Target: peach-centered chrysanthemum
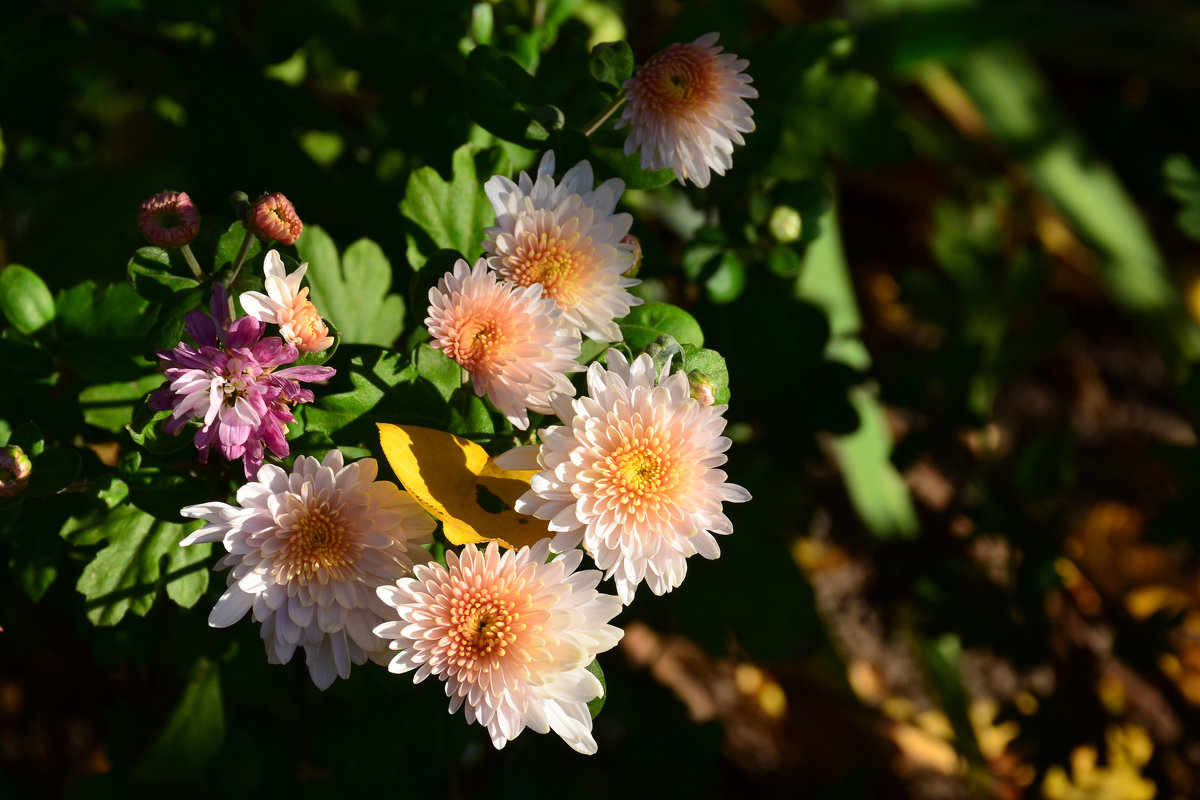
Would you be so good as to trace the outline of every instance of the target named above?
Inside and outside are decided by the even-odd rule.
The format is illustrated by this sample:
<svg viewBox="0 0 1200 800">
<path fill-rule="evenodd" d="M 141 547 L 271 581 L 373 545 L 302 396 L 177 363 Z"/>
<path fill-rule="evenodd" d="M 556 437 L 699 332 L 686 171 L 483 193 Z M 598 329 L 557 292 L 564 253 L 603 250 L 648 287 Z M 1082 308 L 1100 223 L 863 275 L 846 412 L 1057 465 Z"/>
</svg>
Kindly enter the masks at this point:
<svg viewBox="0 0 1200 800">
<path fill-rule="evenodd" d="M 701 187 L 708 186 L 711 170 L 722 176 L 731 165 L 734 146 L 744 144 L 743 134 L 754 130 L 752 111 L 744 99 L 759 96 L 751 84 L 752 78 L 742 72 L 749 63 L 715 45 L 719 34 L 709 33 L 688 44 L 673 44 L 653 57 L 625 82 L 627 103 L 615 128 L 631 126 L 624 148 L 626 156 L 640 149 L 642 168 L 653 170 L 671 168 L 681 183 L 688 180 Z"/>
<path fill-rule="evenodd" d="M 430 304 L 425 322 L 433 338 L 432 346 L 442 350 L 469 373 L 478 396 L 486 395 L 517 428 L 528 428 L 528 410 L 550 413 L 549 395 L 553 392 L 573 394 L 575 390 L 566 374 L 583 369 L 575 360 L 580 355 L 580 336 L 562 328 L 562 313 L 553 301 L 543 297 L 541 283 L 524 288 L 500 281 L 481 258 L 472 270 L 462 258 L 429 293 Z"/>
<path fill-rule="evenodd" d="M 621 179 L 609 179 L 593 190 L 593 171 L 587 160 L 571 167 L 557 186 L 553 179 L 555 162 L 552 150 L 543 155 L 535 181 L 522 171 L 516 184 L 504 176 L 493 176 L 484 187 L 496 215 L 496 225 L 486 229 L 485 251 L 489 254 L 488 264 L 508 281 L 524 287 L 541 284 L 544 296 L 552 299 L 562 310 L 564 323 L 592 339 L 614 342 L 623 338 L 615 321 L 642 302 L 626 290 L 640 281 L 623 275 L 634 263 L 633 246 L 623 241 L 633 221 L 629 214 L 613 212 L 625 186 Z"/>
<path fill-rule="evenodd" d="M 714 535 L 732 533 L 732 524 L 722 512 L 722 502 L 745 502 L 751 497 L 742 487 L 726 482 L 726 473 L 720 469 L 731 441 L 723 435 L 725 405 L 703 406 L 691 397 L 687 375 L 679 371 L 657 385 L 652 357 L 642 354 L 631 365 L 617 350 L 608 350 L 606 368 L 595 361 L 588 370 L 588 396 L 575 399 L 557 395 L 551 402 L 563 424 L 540 430 L 542 445 L 515 449 L 496 460 L 507 469 L 541 469 L 514 509 L 549 521 L 554 551 L 566 551 L 580 544 L 615 583 L 620 599 L 628 605 L 642 580 L 659 596 L 680 584 L 686 573 L 686 558 L 697 553 L 712 560 L 720 555 Z"/>
<path fill-rule="evenodd" d="M 390 614 L 374 590 L 410 574 L 414 565 L 430 559 L 420 545 L 429 542 L 435 523 L 412 498 L 390 482 L 376 481 L 377 463 L 370 457 L 345 465 L 341 451 L 331 450 L 322 461 L 299 455 L 290 474 L 275 465 L 265 465 L 237 494 L 238 507 L 214 501 L 182 508 L 181 514 L 207 523 L 180 543 L 221 542 L 229 553 L 217 565 L 229 569 L 228 587 L 210 614 L 209 623 L 215 627 L 229 627 L 252 609 L 255 620 L 261 623 L 269 663 L 288 663 L 297 647 L 303 648 L 312 680 L 325 690 L 337 677 L 349 677 L 351 665 L 371 660 L 384 664 L 389 657 L 386 643 L 372 632 Z"/>
<path fill-rule="evenodd" d="M 264 266 L 266 295 L 258 292 L 245 292 L 240 295 L 241 305 L 248 315 L 266 323 L 278 325 L 283 338 L 303 352 L 317 352 L 325 350 L 333 344 L 334 338 L 329 335 L 328 328 L 308 296 L 309 289 L 300 285 L 307 268 L 307 263 L 302 264 L 291 274 L 287 275 L 281 256 L 272 249 L 264 257 Z"/>
<path fill-rule="evenodd" d="M 544 539 L 534 546 L 504 552 L 492 541 L 484 552 L 468 544 L 459 555 L 447 550 L 445 568 L 435 562 L 415 567 L 414 576 L 377 589 L 379 595 L 392 609 L 392 619 L 374 630 L 399 651 L 388 667 L 393 674 L 414 671 L 414 683 L 433 675 L 446 682 L 451 714 L 464 706 L 467 722 L 485 725 L 497 750 L 528 727 L 542 734 L 552 730 L 578 752 L 590 754 L 597 750 L 587 703 L 603 693 L 602 685 L 586 668 L 596 655 L 615 646 L 623 632 L 608 623 L 622 608 L 617 597 L 598 593 L 599 571 L 576 572 L 583 554 L 576 549 L 547 563 L 549 541 Z"/>
</svg>

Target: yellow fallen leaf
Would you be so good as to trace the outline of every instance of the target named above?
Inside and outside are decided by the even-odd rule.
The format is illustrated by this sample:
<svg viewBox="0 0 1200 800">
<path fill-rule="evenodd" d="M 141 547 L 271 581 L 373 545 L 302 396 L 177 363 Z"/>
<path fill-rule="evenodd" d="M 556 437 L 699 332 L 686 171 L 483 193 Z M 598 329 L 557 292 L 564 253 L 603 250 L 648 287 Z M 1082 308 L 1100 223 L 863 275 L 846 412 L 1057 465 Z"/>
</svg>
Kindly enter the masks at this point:
<svg viewBox="0 0 1200 800">
<path fill-rule="evenodd" d="M 379 423 L 381 446 L 389 463 L 402 484 L 412 497 L 441 522 L 447 539 L 456 545 L 494 540 L 505 547 L 514 548 L 529 545 L 551 535 L 545 521 L 511 510 L 516 501 L 529 487 L 529 480 L 538 470 L 506 470 L 497 466 L 481 446 L 462 437 L 429 428 Z M 481 489 L 502 501 L 508 508 L 491 512 L 479 504 Z"/>
</svg>

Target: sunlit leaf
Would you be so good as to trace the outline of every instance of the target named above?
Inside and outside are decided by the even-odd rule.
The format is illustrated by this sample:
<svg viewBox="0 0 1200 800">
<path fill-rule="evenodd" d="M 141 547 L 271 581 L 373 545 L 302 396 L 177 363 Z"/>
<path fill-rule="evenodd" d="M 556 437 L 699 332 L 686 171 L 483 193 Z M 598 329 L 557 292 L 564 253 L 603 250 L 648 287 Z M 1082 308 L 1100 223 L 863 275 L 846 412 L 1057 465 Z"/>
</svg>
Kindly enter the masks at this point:
<svg viewBox="0 0 1200 800">
<path fill-rule="evenodd" d="M 529 487 L 529 480 L 537 471 L 512 471 L 497 467 L 482 447 L 462 437 L 427 428 L 380 423 L 378 427 L 383 451 L 404 488 L 430 513 L 442 522 L 446 538 L 457 545 L 494 540 L 507 547 L 528 546 L 550 535 L 546 522 L 511 510 L 514 503 Z M 508 508 L 493 511 L 484 506 L 497 507 L 497 499 Z"/>
</svg>

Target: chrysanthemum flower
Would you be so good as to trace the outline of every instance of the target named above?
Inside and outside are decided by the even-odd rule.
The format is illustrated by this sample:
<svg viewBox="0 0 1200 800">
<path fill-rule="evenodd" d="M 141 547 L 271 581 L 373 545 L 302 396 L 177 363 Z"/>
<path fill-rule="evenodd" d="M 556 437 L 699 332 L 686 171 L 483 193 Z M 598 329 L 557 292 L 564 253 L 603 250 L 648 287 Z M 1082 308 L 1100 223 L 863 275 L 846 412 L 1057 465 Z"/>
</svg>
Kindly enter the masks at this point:
<svg viewBox="0 0 1200 800">
<path fill-rule="evenodd" d="M 325 690 L 337 677 L 348 678 L 352 664 L 363 664 L 369 658 L 382 665 L 390 658 L 386 642 L 373 634 L 373 628 L 393 615 L 374 590 L 410 574 L 415 564 L 426 562 L 430 556 L 420 545 L 429 542 L 435 523 L 410 496 L 388 481 L 376 481 L 377 463 L 370 457 L 345 465 L 341 451 L 331 450 L 322 461 L 299 455 L 290 474 L 275 465 L 263 465 L 256 478 L 237 491 L 237 507 L 216 501 L 182 508 L 181 514 L 207 523 L 180 543 L 221 542 L 228 552 L 217 568 L 230 568 L 228 587 L 211 612 L 208 623 L 215 627 L 229 627 L 253 609 L 253 618 L 260 623 L 269 663 L 288 663 L 297 647 L 303 648 L 312 681 Z"/>
<path fill-rule="evenodd" d="M 597 654 L 614 647 L 623 632 L 608 623 L 622 608 L 617 598 L 596 592 L 601 573 L 594 570 L 576 572 L 583 554 L 573 550 L 548 563 L 548 539 L 534 546 L 502 552 L 494 541 L 483 551 L 468 544 L 459 555 L 446 551 L 448 569 L 434 562 L 414 567 L 414 577 L 378 589 L 379 596 L 392 608 L 392 620 L 375 628 L 377 635 L 393 640 L 391 647 L 400 651 L 388 665 L 392 673 L 415 671 L 414 683 L 433 675 L 446 682 L 451 714 L 464 706 L 467 722 L 485 725 L 497 750 L 528 728 L 543 734 L 552 730 L 578 752 L 590 754 L 597 750 L 587 703 L 604 692 L 601 684 L 586 668 Z"/>
<path fill-rule="evenodd" d="M 680 183 L 689 180 L 701 188 L 708 185 L 711 171 L 721 175 L 731 166 L 734 144 L 744 144 L 743 134 L 754 130 L 752 111 L 744 99 L 758 97 L 757 91 L 750 85 L 752 78 L 742 72 L 749 63 L 715 45 L 719 34 L 711 33 L 700 37 L 690 44 L 673 44 L 653 57 L 625 82 L 627 103 L 615 127 L 631 126 L 624 149 L 627 156 L 640 148 L 642 169 L 654 170 L 671 167 Z"/>
<path fill-rule="evenodd" d="M 219 282 L 214 285 L 210 317 L 196 310 L 185 315 L 186 330 L 197 346 L 180 343 L 173 349 L 157 351 L 167 382 L 151 395 L 147 405 L 153 410 L 173 410 L 163 427 L 166 433 L 176 436 L 193 417 L 204 420 L 194 439 L 202 464 L 213 445 L 229 462 L 243 457 L 246 478 L 252 478 L 258 473 L 267 447 L 278 457 L 288 456 L 290 449 L 285 437 L 287 423 L 294 419 L 290 406 L 315 399 L 311 391 L 300 387 L 300 382 L 329 380 L 336 370 L 323 366 L 279 367 L 296 361 L 298 349 L 276 337 L 263 338 L 265 323 L 246 315 L 229 323 L 227 292 Z"/>
<path fill-rule="evenodd" d="M 528 409 L 550 413 L 549 395 L 553 392 L 573 394 L 575 390 L 566 374 L 583 369 L 575 360 L 580 354 L 580 337 L 562 329 L 562 313 L 553 301 L 543 297 L 541 283 L 522 288 L 498 280 L 481 258 L 472 270 L 462 258 L 429 293 L 430 304 L 425 322 L 433 338 L 432 346 L 442 350 L 470 374 L 477 396 L 486 395 L 517 428 L 528 428 Z"/>
<path fill-rule="evenodd" d="M 274 250 L 270 250 L 265 257 L 264 266 L 266 295 L 258 292 L 245 292 L 240 295 L 241 305 L 248 315 L 266 323 L 278 325 L 283 338 L 302 352 L 320 352 L 331 346 L 334 340 L 312 302 L 308 299 L 309 289 L 300 285 L 307 268 L 307 263 L 302 264 L 291 274 L 287 275 L 281 256 Z"/>
<path fill-rule="evenodd" d="M 199 234 L 200 224 L 200 214 L 186 192 L 163 192 L 150 197 L 142 203 L 139 211 L 138 222 L 139 229 L 149 243 L 162 247 L 179 247 L 189 243 Z"/>
<path fill-rule="evenodd" d="M 576 399 L 556 395 L 551 402 L 563 425 L 540 430 L 542 445 L 520 448 L 496 459 L 498 464 L 509 469 L 542 469 L 531 481 L 531 488 L 515 503 L 515 510 L 549 521 L 554 551 L 567 551 L 580 544 L 614 582 L 623 602 L 629 604 L 642 580 L 659 596 L 680 584 L 686 575 L 686 558 L 696 553 L 713 560 L 720 555 L 714 535 L 732 533 L 732 524 L 722 512 L 722 502 L 745 502 L 751 497 L 742 487 L 729 483 L 721 469 L 730 440 L 723 436 L 725 404 L 705 407 L 691 397 L 687 375 L 679 371 L 656 386 L 652 357 L 643 353 L 631 364 L 616 350 L 607 351 L 608 369 L 595 361 L 588 370 L 589 396 Z"/>
<path fill-rule="evenodd" d="M 625 185 L 620 179 L 609 179 L 593 190 L 593 171 L 586 160 L 569 169 L 557 187 L 553 179 L 555 160 L 552 150 L 543 155 L 535 181 L 522 171 L 517 184 L 503 176 L 493 176 L 484 187 L 496 215 L 496 225 L 486 229 L 485 251 L 489 254 L 488 264 L 506 279 L 522 287 L 542 284 L 544 296 L 552 299 L 563 311 L 565 323 L 588 337 L 602 341 L 617 341 L 623 337 L 615 321 L 643 302 L 626 291 L 640 281 L 621 275 L 630 269 L 634 260 L 633 246 L 622 241 L 632 222 L 630 215 L 613 213 Z"/>
<path fill-rule="evenodd" d="M 256 234 L 264 239 L 277 241 L 285 245 L 293 244 L 303 231 L 303 224 L 291 202 L 281 192 L 261 195 L 250 209 L 247 222 L 249 228 Z"/>
</svg>

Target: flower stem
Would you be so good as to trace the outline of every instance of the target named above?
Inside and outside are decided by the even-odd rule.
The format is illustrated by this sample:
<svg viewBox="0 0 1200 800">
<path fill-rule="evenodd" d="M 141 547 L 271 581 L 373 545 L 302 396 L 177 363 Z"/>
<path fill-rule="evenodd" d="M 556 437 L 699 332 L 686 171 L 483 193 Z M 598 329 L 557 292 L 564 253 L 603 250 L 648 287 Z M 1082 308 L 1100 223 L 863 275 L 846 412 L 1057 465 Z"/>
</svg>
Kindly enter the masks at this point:
<svg viewBox="0 0 1200 800">
<path fill-rule="evenodd" d="M 225 284 L 228 289 L 235 280 L 244 262 L 246 254 L 248 250 L 254 235 L 251 231 L 247 231 L 244 237 L 239 250 L 235 259 L 231 275 Z"/>
<path fill-rule="evenodd" d="M 196 278 L 203 279 L 203 272 L 198 263 L 189 245 L 185 243 L 180 248 L 183 255 Z"/>
<path fill-rule="evenodd" d="M 604 124 L 620 107 L 625 101 L 625 94 L 621 93 L 595 118 L 593 119 L 583 131 L 585 136 L 590 136 Z"/>
</svg>

